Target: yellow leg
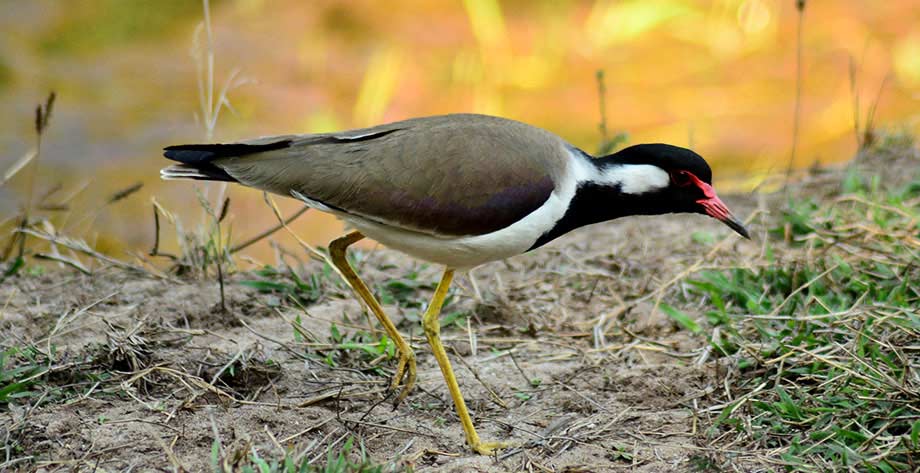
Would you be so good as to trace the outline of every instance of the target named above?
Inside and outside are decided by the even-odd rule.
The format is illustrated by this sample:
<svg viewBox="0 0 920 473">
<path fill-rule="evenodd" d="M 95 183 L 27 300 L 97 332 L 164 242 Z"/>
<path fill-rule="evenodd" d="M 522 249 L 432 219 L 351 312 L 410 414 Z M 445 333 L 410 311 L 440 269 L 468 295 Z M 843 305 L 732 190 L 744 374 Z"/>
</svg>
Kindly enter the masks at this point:
<svg viewBox="0 0 920 473">
<path fill-rule="evenodd" d="M 329 246 L 330 255 L 333 263 L 338 269 L 355 292 L 377 318 L 383 326 L 390 339 L 396 344 L 399 357 L 396 372 L 392 380 L 391 389 L 396 389 L 404 376 L 406 377 L 406 382 L 395 402 L 397 404 L 404 400 L 414 386 L 416 378 L 416 359 L 413 351 L 400 334 L 393 323 L 387 316 L 380 305 L 366 285 L 358 276 L 346 259 L 346 250 L 348 246 L 364 238 L 363 234 L 357 231 L 353 231 L 331 242 Z"/>
<path fill-rule="evenodd" d="M 468 443 L 473 450 L 484 455 L 491 455 L 495 449 L 507 448 L 506 444 L 498 442 L 482 442 L 475 429 L 467 409 L 449 360 L 439 337 L 440 330 L 439 315 L 453 277 L 454 270 L 447 267 L 423 318 L 423 327 L 434 355 L 437 360 L 461 421 Z"/>
</svg>

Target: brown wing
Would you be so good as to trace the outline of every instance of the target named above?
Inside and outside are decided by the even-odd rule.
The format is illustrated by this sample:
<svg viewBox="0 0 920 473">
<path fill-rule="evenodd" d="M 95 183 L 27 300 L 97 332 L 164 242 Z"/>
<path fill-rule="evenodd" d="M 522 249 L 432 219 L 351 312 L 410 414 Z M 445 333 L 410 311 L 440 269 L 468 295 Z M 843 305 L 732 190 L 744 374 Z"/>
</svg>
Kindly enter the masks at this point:
<svg viewBox="0 0 920 473">
<path fill-rule="evenodd" d="M 541 206 L 554 190 L 554 179 L 564 173 L 567 145 L 562 139 L 544 130 L 511 120 L 479 115 L 447 115 L 409 120 L 366 129 L 330 134 L 280 137 L 292 141 L 288 147 L 236 157 L 222 158 L 211 161 L 244 184 L 285 195 L 295 190 L 330 207 L 387 224 L 422 232 L 448 236 L 485 234 L 512 224 Z M 248 143 L 271 143 L 271 139 L 262 139 Z"/>
</svg>

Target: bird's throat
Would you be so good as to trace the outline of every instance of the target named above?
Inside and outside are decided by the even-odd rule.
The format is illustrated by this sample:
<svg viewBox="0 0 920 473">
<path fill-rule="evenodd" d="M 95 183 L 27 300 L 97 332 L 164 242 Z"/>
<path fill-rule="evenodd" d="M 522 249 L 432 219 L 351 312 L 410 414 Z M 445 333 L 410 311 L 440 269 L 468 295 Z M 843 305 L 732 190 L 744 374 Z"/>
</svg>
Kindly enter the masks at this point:
<svg viewBox="0 0 920 473">
<path fill-rule="evenodd" d="M 550 230 L 541 235 L 529 250 L 535 249 L 575 229 L 588 225 L 631 215 L 651 215 L 663 213 L 659 210 L 653 199 L 648 196 L 628 194 L 622 192 L 620 186 L 587 182 L 580 183 L 563 216 Z"/>
</svg>

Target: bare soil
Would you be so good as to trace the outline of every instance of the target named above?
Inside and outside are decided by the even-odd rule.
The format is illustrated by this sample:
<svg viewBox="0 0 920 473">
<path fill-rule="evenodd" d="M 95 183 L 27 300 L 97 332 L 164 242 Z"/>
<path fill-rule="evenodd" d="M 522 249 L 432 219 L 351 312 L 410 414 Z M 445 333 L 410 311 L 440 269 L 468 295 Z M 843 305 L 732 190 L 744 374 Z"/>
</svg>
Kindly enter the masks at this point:
<svg viewBox="0 0 920 473">
<path fill-rule="evenodd" d="M 395 360 L 362 356 L 362 350 L 334 350 L 330 337 L 332 322 L 345 337 L 368 327 L 363 311 L 341 282 L 326 277 L 318 300 L 300 309 L 277 294 L 260 293 L 238 283 L 260 277 L 244 271 L 233 275 L 228 285 L 229 311 L 222 313 L 215 281 L 163 280 L 112 270 L 88 276 L 70 273 L 18 278 L 0 288 L 3 338 L 53 347 L 58 361 L 52 379 L 60 387 L 77 386 L 81 393 L 62 403 L 49 399 L 28 410 L 18 405 L 0 414 L 0 422 L 11 423 L 28 415 L 29 434 L 24 446 L 40 469 L 171 470 L 201 471 L 211 469 L 213 443 L 219 438 L 222 461 L 233 465 L 233 455 L 281 457 L 286 447 L 321 460 L 352 435 L 376 462 L 392 462 L 421 471 L 687 471 L 706 458 L 732 456 L 743 465 L 746 452 L 713 451 L 703 430 L 702 409 L 710 393 L 720 388 L 720 364 L 702 356 L 706 338 L 688 334 L 654 307 L 656 297 L 679 290 L 666 284 L 696 262 L 712 266 L 760 251 L 758 242 L 741 241 L 718 223 L 696 215 L 628 219 L 582 229 L 536 252 L 479 268 L 473 273 L 484 298 L 478 301 L 467 278 L 461 278 L 445 313 L 461 311 L 471 314 L 470 323 L 444 327 L 443 335 L 479 433 L 486 440 L 506 440 L 518 445 L 492 458 L 471 454 L 436 363 L 420 333 L 417 307 L 386 306 L 404 334 L 410 334 L 419 360 L 419 384 L 407 400 L 394 409 L 386 388 Z M 383 248 L 361 255 L 360 272 L 373 288 L 416 270 L 423 285 L 410 296 L 420 301 L 428 298 L 440 271 Z M 750 215 L 756 205 L 750 198 L 726 199 L 739 215 Z M 695 243 L 690 233 L 700 231 L 725 240 L 715 246 Z M 303 276 L 324 272 L 321 263 L 311 263 L 297 271 Z M 304 336 L 297 337 L 291 323 L 299 317 Z M 85 381 L 88 372 L 100 377 L 95 387 Z M 336 366 L 323 361 L 332 352 Z M 681 307 L 693 314 L 701 308 Z"/>
</svg>

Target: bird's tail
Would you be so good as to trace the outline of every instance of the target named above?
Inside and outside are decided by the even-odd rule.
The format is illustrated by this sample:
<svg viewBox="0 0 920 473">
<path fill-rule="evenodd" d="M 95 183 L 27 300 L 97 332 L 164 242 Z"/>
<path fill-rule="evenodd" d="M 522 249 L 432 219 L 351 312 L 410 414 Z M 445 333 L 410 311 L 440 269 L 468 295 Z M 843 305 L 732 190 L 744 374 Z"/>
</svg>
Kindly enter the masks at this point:
<svg viewBox="0 0 920 473">
<path fill-rule="evenodd" d="M 164 156 L 169 159 L 180 163 L 162 169 L 160 175 L 162 179 L 169 180 L 189 179 L 214 181 L 239 182 L 219 164 L 220 159 L 237 157 L 285 148 L 291 146 L 291 140 L 286 139 L 265 143 L 196 144 L 170 146 L 164 149 Z"/>
<path fill-rule="evenodd" d="M 205 163 L 197 165 L 187 164 L 177 164 L 161 169 L 160 174 L 161 179 L 168 180 L 182 180 L 187 179 L 213 181 L 238 182 L 237 180 L 221 168 L 214 165 Z"/>
</svg>

